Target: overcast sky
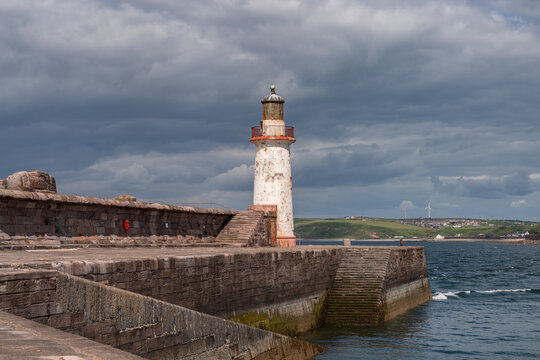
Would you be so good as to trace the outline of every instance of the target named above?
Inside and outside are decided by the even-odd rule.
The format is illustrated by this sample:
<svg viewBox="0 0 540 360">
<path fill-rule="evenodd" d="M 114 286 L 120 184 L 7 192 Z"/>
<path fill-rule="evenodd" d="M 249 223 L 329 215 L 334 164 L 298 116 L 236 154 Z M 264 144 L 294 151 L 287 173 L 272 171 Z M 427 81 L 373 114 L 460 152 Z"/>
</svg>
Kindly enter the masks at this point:
<svg viewBox="0 0 540 360">
<path fill-rule="evenodd" d="M 406 206 L 408 216 L 427 216 L 426 203 L 431 200 L 433 217 L 477 217 L 540 220 L 540 0 L 479 1 L 395 1 L 309 1 L 47 0 L 0 0 L 0 179 L 20 170 L 44 170 L 56 177 L 59 192 L 108 198 L 127 192 L 141 200 L 176 204 L 215 202 L 236 209 L 246 209 L 252 200 L 254 147 L 249 141 L 251 126 L 258 125 L 261 115 L 260 99 L 269 93 L 269 84 L 276 84 L 277 93 L 285 98 L 285 121 L 295 127 L 296 143 L 291 146 L 295 217 L 340 217 L 348 215 L 402 217 Z"/>
</svg>

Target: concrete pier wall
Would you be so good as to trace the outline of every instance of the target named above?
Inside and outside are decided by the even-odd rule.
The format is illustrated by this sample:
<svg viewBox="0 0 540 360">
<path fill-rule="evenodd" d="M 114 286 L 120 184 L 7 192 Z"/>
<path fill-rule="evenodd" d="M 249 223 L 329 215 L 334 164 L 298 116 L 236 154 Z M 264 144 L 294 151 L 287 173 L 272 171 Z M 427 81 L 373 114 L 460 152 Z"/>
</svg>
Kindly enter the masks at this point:
<svg viewBox="0 0 540 360">
<path fill-rule="evenodd" d="M 239 253 L 214 254 L 191 256 L 161 256 L 142 260 L 74 261 L 58 262 L 52 266 L 56 270 L 144 295 L 202 312 L 226 318 L 231 318 L 269 330 L 290 334 L 308 330 L 320 324 L 320 304 L 326 291 L 331 287 L 340 257 L 339 249 L 334 248 L 327 249 L 286 251 L 263 251 L 256 249 L 246 249 Z"/>
<path fill-rule="evenodd" d="M 428 301 L 432 298 L 428 277 L 424 247 L 396 247 L 391 250 L 388 266 L 387 275 L 385 280 L 384 289 L 381 296 L 384 312 L 384 320 L 387 321 L 403 313 L 408 310 Z"/>
<path fill-rule="evenodd" d="M 417 305 L 429 300 L 431 296 L 423 247 L 326 247 L 317 249 L 301 248 L 290 250 L 266 248 L 247 248 L 241 249 L 217 248 L 211 252 L 193 249 L 191 256 L 186 250 L 110 249 L 107 260 L 96 259 L 91 250 L 80 250 L 90 255 L 44 263 L 25 263 L 29 267 L 45 267 L 126 290 L 198 311 L 284 334 L 293 335 L 319 326 L 326 321 L 333 324 L 348 323 L 370 324 L 386 321 Z"/>
<path fill-rule="evenodd" d="M 0 309 L 69 332 L 80 335 L 92 340 L 150 359 L 222 359 L 226 358 L 251 359 L 310 359 L 323 348 L 288 337 L 208 315 L 155 299 L 55 271 L 9 271 L 0 273 Z"/>
<path fill-rule="evenodd" d="M 211 358 L 212 349 L 224 349 L 226 357 L 241 353 L 244 359 L 259 358 L 287 358 L 290 351 L 294 359 L 310 358 L 316 348 L 281 337 L 276 338 L 264 333 L 252 333 L 256 328 L 292 335 L 325 324 L 375 324 L 386 321 L 431 298 L 423 247 L 358 247 L 249 248 L 130 248 L 11 251 L 0 252 L 0 309 L 60 329 L 149 358 L 195 358 L 204 354 L 205 358 Z M 195 327 L 208 332 L 201 335 Z M 237 323 L 251 325 L 238 328 Z"/>
</svg>

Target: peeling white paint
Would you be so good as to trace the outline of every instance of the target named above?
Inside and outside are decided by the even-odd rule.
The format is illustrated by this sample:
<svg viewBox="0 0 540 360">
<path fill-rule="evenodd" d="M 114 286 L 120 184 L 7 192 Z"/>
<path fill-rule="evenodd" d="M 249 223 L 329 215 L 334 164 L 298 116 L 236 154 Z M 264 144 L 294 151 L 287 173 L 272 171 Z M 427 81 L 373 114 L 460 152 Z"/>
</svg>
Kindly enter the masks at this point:
<svg viewBox="0 0 540 360">
<path fill-rule="evenodd" d="M 254 173 L 254 194 L 253 203 L 256 205 L 277 205 L 277 236 L 294 236 L 293 230 L 294 228 L 293 220 L 292 197 L 291 165 L 290 158 L 290 145 L 295 140 L 279 139 L 263 139 L 252 141 L 256 147 L 256 151 Z"/>
<path fill-rule="evenodd" d="M 284 99 L 275 93 L 275 86 L 271 85 L 271 95 L 262 98 L 262 118 L 259 135 L 255 135 L 250 141 L 256 145 L 256 151 L 254 171 L 254 205 L 277 205 L 277 237 L 288 238 L 285 246 L 291 246 L 291 237 L 294 241 L 292 200 L 292 183 L 290 153 L 290 146 L 294 141 L 292 127 L 288 133 L 283 119 Z"/>
</svg>

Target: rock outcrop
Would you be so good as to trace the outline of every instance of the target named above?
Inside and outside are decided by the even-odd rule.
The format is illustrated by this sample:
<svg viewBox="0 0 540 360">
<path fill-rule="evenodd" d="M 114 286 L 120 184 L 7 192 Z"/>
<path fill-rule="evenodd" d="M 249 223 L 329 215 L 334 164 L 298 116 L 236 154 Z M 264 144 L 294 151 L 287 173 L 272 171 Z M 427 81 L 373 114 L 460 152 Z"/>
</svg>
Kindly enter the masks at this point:
<svg viewBox="0 0 540 360">
<path fill-rule="evenodd" d="M 6 179 L 0 180 L 0 188 L 11 190 L 34 191 L 47 192 L 56 193 L 56 182 L 54 177 L 49 174 L 42 171 L 22 171 L 10 175 Z"/>
</svg>

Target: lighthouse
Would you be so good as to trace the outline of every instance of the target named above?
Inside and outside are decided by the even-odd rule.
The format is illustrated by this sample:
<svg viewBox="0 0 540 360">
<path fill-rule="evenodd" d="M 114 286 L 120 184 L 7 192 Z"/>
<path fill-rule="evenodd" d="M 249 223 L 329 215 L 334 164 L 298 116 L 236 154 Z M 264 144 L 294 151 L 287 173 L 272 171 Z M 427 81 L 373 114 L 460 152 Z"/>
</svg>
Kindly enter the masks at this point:
<svg viewBox="0 0 540 360">
<path fill-rule="evenodd" d="M 276 94 L 275 85 L 270 86 L 271 93 L 262 99 L 262 119 L 260 125 L 252 128 L 252 136 L 250 140 L 256 147 L 254 174 L 254 186 L 253 205 L 277 205 L 277 246 L 295 246 L 296 240 L 293 232 L 292 183 L 290 153 L 290 145 L 296 141 L 294 137 L 294 127 L 285 126 L 284 116 L 284 98 Z"/>
</svg>

